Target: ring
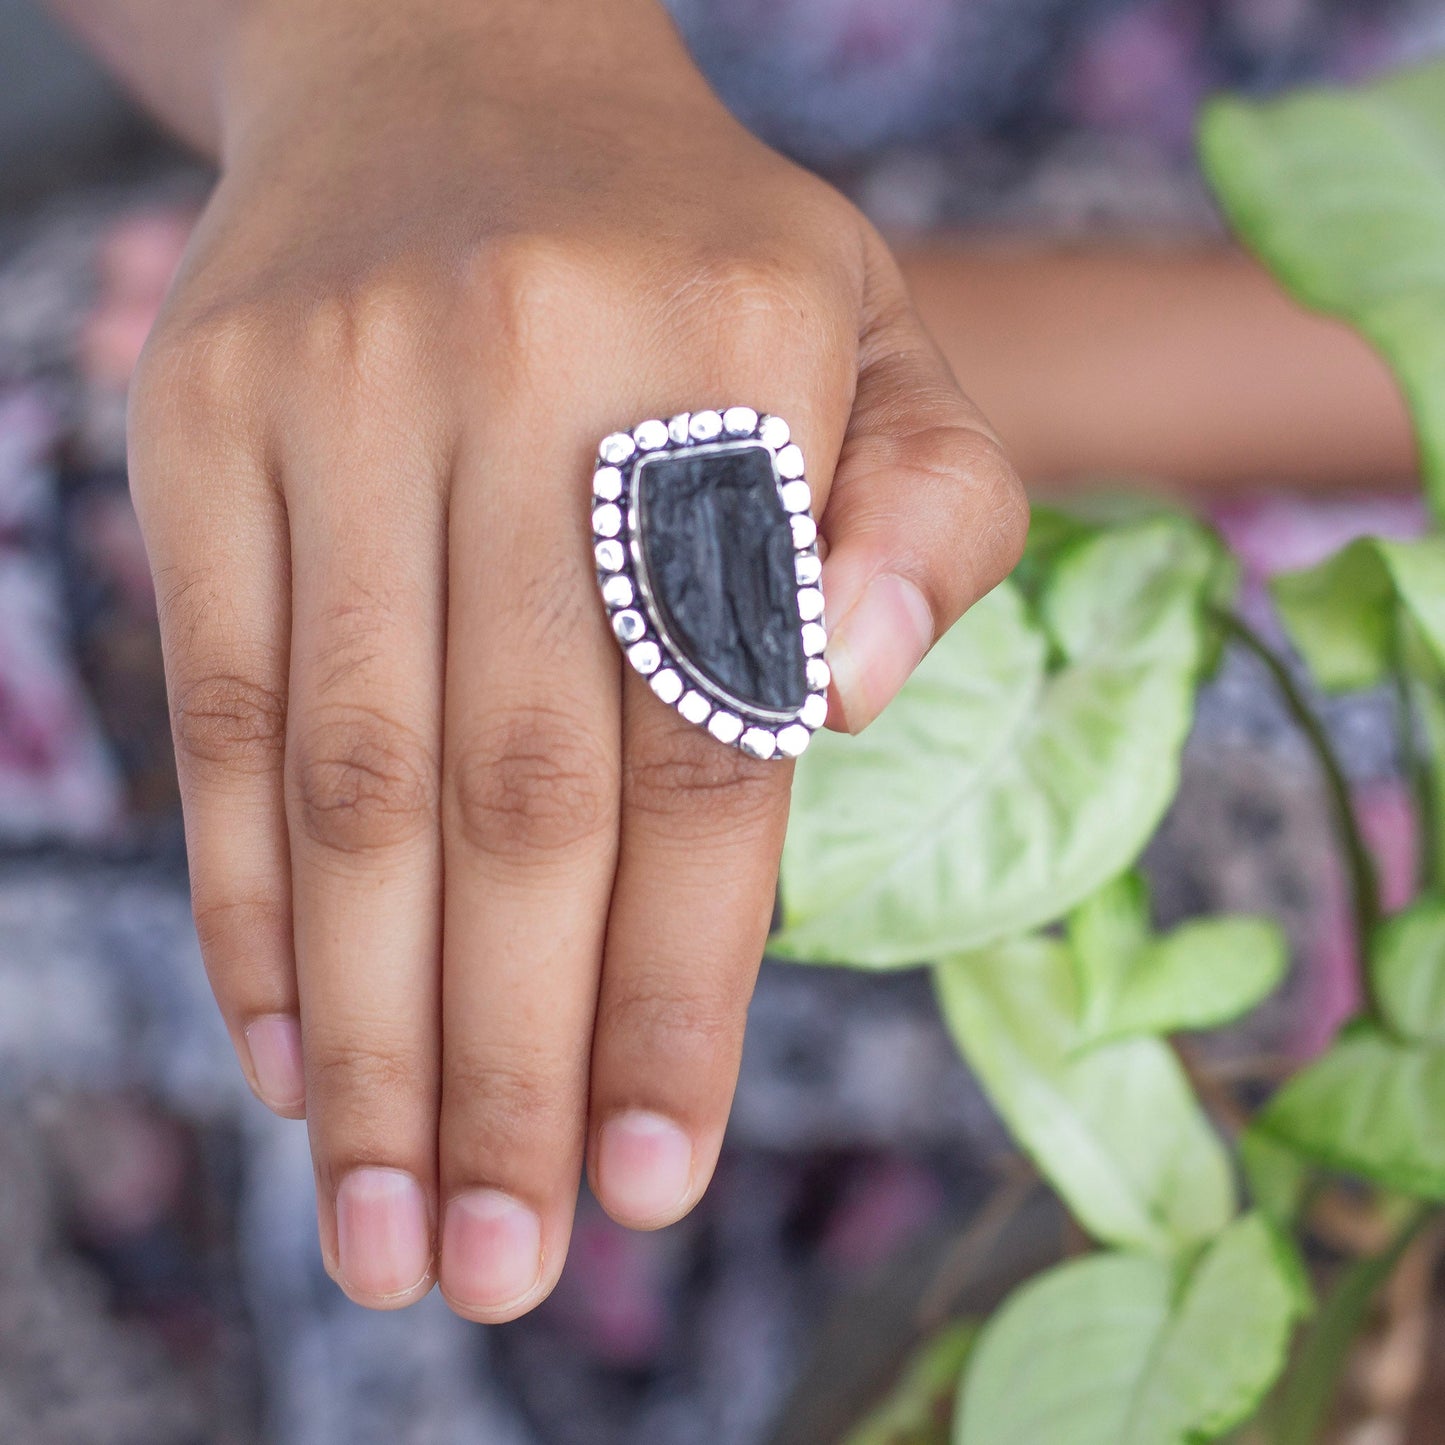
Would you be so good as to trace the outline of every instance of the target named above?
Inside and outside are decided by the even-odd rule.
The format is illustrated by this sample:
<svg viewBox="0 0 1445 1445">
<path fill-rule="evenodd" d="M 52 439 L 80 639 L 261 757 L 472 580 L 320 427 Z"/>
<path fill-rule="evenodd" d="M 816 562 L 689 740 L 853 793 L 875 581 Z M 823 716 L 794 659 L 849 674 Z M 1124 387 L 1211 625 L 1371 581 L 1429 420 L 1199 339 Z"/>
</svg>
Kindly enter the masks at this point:
<svg viewBox="0 0 1445 1445">
<path fill-rule="evenodd" d="M 721 742 L 759 759 L 798 757 L 826 718 L 829 679 L 817 531 L 802 454 L 784 419 L 739 406 L 647 420 L 601 440 L 593 479 L 592 532 L 598 583 L 614 634 L 628 661 L 663 702 Z"/>
</svg>

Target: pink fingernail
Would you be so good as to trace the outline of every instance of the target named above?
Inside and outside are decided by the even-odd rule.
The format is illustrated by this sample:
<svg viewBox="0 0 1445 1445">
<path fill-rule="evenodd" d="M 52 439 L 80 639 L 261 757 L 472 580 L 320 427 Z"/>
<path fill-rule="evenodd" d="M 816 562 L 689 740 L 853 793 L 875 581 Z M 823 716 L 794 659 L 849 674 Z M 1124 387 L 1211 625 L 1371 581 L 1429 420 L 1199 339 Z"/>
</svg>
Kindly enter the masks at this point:
<svg viewBox="0 0 1445 1445">
<path fill-rule="evenodd" d="M 360 1168 L 345 1176 L 338 1190 L 336 1202 L 340 1277 L 349 1291 L 378 1301 L 410 1293 L 428 1276 L 432 1261 L 431 1231 L 425 1195 L 417 1181 L 404 1171 L 382 1168 Z"/>
<path fill-rule="evenodd" d="M 856 734 L 873 721 L 903 686 L 931 647 L 934 636 L 934 623 L 928 602 L 914 584 L 891 573 L 874 577 L 850 611 L 839 619 L 826 653 L 848 730 Z"/>
<path fill-rule="evenodd" d="M 623 1222 L 647 1225 L 668 1222 L 681 1215 L 690 1192 L 693 1163 L 692 1143 L 687 1134 L 666 1117 L 636 1109 L 607 1121 L 599 1130 L 596 1176 L 600 1200 L 609 1213 Z"/>
<path fill-rule="evenodd" d="M 465 1308 L 488 1313 L 500 1311 L 524 1299 L 536 1286 L 541 1274 L 541 1226 L 536 1213 L 499 1190 L 483 1189 L 459 1195 L 448 1204 L 444 1226 L 440 1269 L 441 1285 L 448 1298 Z"/>
<path fill-rule="evenodd" d="M 263 1102 L 273 1109 L 293 1110 L 304 1101 L 305 1087 L 300 1026 L 297 1019 L 288 1015 L 277 1014 L 259 1018 L 244 1031 L 258 1091 Z"/>
</svg>

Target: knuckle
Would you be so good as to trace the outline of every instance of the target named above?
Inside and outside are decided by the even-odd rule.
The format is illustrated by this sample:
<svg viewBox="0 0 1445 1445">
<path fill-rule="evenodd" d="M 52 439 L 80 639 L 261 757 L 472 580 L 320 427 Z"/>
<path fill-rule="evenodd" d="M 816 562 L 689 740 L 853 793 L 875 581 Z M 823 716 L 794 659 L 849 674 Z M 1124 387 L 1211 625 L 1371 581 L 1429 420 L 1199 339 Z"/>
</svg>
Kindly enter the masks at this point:
<svg viewBox="0 0 1445 1445">
<path fill-rule="evenodd" d="M 318 1093 L 333 1099 L 391 1099 L 416 1093 L 426 1085 L 424 1060 L 416 1053 L 399 1046 L 324 1039 L 315 1041 L 307 1049 L 307 1064 Z"/>
<path fill-rule="evenodd" d="M 549 341 L 574 334 L 579 305 L 605 284 L 606 274 L 596 254 L 589 255 L 569 239 L 524 234 L 494 238 L 474 254 L 469 265 L 465 292 L 480 324 L 477 332 L 511 359 L 523 359 L 545 352 Z"/>
<path fill-rule="evenodd" d="M 309 840 L 332 852 L 360 855 L 410 842 L 428 827 L 434 815 L 434 770 L 429 749 L 413 730 L 377 711 L 352 707 L 312 721 L 297 739 L 292 787 L 300 829 Z"/>
<path fill-rule="evenodd" d="M 723 322 L 737 345 L 769 345 L 790 338 L 797 345 L 800 329 L 805 343 L 818 332 L 821 324 L 838 312 L 822 283 L 825 274 L 818 268 L 760 250 L 716 252 L 698 261 L 687 284 L 705 319 Z"/>
<path fill-rule="evenodd" d="M 479 1129 L 493 1147 L 536 1137 L 539 1133 L 554 1136 L 579 1129 L 581 1079 L 571 1077 L 577 1070 L 547 1056 L 541 1049 L 519 1045 L 483 1058 L 465 1054 L 448 1058 L 443 1083 L 444 1107 L 450 1118 L 464 1120 L 467 1137 L 475 1139 Z"/>
<path fill-rule="evenodd" d="M 132 442 L 144 446 L 174 417 L 204 416 L 218 419 L 237 415 L 237 400 L 251 394 L 265 367 L 265 338 L 270 330 L 271 318 L 262 308 L 250 302 L 218 305 L 197 316 L 171 322 L 157 328 L 144 347 L 130 387 L 128 413 Z"/>
<path fill-rule="evenodd" d="M 899 438 L 894 455 L 887 460 L 906 475 L 914 487 L 942 488 L 959 507 L 975 515 L 981 503 L 991 509 L 997 496 L 1011 489 L 1007 484 L 1014 474 L 1001 444 L 989 431 L 978 425 L 949 421 L 910 432 Z"/>
<path fill-rule="evenodd" d="M 893 479 L 929 500 L 938 544 L 931 552 L 932 566 L 920 560 L 916 579 L 937 618 L 952 619 L 1013 571 L 1023 553 L 1029 527 L 1029 501 L 1001 443 L 986 426 L 959 422 L 924 429 L 902 438 L 890 458 Z M 942 558 L 952 559 L 952 565 L 938 565 Z"/>
<path fill-rule="evenodd" d="M 1009 574 L 1023 553 L 1029 524 L 1029 508 L 1025 491 L 1000 441 L 983 425 L 952 422 L 907 436 L 895 461 L 895 475 L 904 477 L 915 494 L 931 493 L 936 500 L 941 535 L 952 539 L 945 554 L 968 559 L 968 567 L 926 568 L 918 579 L 938 618 L 950 618 Z M 966 595 L 957 595 L 965 583 Z"/>
<path fill-rule="evenodd" d="M 570 853 L 597 837 L 614 822 L 615 808 L 614 766 L 598 743 L 571 718 L 538 708 L 510 713 L 464 744 L 453 767 L 449 792 L 456 831 L 466 844 L 482 854 L 513 859 Z"/>
<path fill-rule="evenodd" d="M 291 936 L 289 913 L 280 901 L 271 897 L 235 897 L 198 886 L 193 889 L 192 911 L 198 941 L 207 964 L 222 960 L 233 981 L 235 968 L 244 968 L 259 978 L 271 976 L 279 963 L 288 962 Z"/>
<path fill-rule="evenodd" d="M 1024 554 L 1031 519 L 1030 508 L 1025 488 L 1010 466 L 1007 478 L 1001 482 L 992 512 L 993 533 L 996 539 L 996 561 L 994 582 L 1000 581 L 1014 570 Z"/>
<path fill-rule="evenodd" d="M 665 1061 L 710 1056 L 733 1046 L 742 1037 L 750 988 L 744 986 L 741 977 L 736 987 L 725 983 L 705 993 L 695 987 L 686 992 L 679 991 L 678 982 L 642 974 L 611 985 L 606 1002 L 604 1026 L 609 1033 L 638 1040 L 642 1048 Z"/>
<path fill-rule="evenodd" d="M 262 773 L 278 766 L 286 731 L 286 699 L 281 692 L 234 671 L 209 672 L 176 688 L 172 712 L 173 733 L 181 765 L 215 765 L 234 772 Z"/>
<path fill-rule="evenodd" d="M 671 729 L 652 745 L 627 760 L 624 769 L 624 805 L 642 815 L 665 819 L 677 826 L 682 820 L 704 832 L 713 830 L 724 819 L 730 827 L 744 826 L 767 817 L 785 802 L 788 770 L 749 758 L 736 750 L 719 748 L 711 738 L 690 729 Z"/>
<path fill-rule="evenodd" d="M 418 356 L 419 321 L 426 303 L 419 287 L 401 277 L 382 275 L 364 278 L 353 285 L 332 290 L 308 302 L 300 326 L 300 346 L 308 366 L 329 388 L 340 388 L 343 397 L 354 392 L 365 396 L 389 385 L 413 366 Z"/>
<path fill-rule="evenodd" d="M 1029 508 L 1025 490 L 1000 440 L 982 425 L 955 425 L 931 431 L 918 440 L 917 467 L 931 477 L 939 479 L 953 491 L 960 514 L 966 516 L 973 539 L 973 548 L 984 576 L 980 579 L 990 587 L 1009 573 L 1022 554 L 1029 525 Z"/>
</svg>

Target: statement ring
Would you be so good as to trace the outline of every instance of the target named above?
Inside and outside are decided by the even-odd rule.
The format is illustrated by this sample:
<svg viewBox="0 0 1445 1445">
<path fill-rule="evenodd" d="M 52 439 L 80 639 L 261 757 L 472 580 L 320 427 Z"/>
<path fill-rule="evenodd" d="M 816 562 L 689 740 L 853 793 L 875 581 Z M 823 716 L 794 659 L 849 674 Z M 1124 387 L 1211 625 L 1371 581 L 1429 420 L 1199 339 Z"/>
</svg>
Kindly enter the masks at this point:
<svg viewBox="0 0 1445 1445">
<path fill-rule="evenodd" d="M 598 584 L 613 632 L 633 668 L 647 679 L 656 697 L 719 741 L 760 759 L 798 757 L 826 718 L 829 678 L 816 524 L 802 454 L 783 418 L 736 406 L 647 420 L 601 441 L 593 479 L 592 530 Z"/>
</svg>

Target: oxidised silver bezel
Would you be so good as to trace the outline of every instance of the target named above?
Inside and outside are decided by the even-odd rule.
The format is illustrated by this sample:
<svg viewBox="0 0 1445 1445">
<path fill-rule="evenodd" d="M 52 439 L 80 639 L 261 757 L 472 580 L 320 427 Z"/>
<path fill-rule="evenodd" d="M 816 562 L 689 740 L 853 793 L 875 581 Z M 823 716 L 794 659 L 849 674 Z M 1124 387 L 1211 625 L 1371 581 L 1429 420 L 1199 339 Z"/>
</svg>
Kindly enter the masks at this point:
<svg viewBox="0 0 1445 1445">
<path fill-rule="evenodd" d="M 742 406 L 643 421 L 628 431 L 612 433 L 601 441 L 594 470 L 592 509 L 593 550 L 599 588 L 614 633 L 629 663 L 648 680 L 654 693 L 688 721 L 707 730 L 715 739 L 757 758 L 797 758 L 826 717 L 829 670 L 823 656 L 827 638 L 823 614 L 816 526 L 802 456 L 785 421 Z M 794 570 L 809 691 L 801 705 L 791 712 L 762 709 L 734 697 L 704 674 L 671 639 L 651 593 L 642 547 L 636 474 L 649 459 L 680 453 L 719 453 L 749 447 L 768 452 L 780 501 L 793 520 Z"/>
</svg>

